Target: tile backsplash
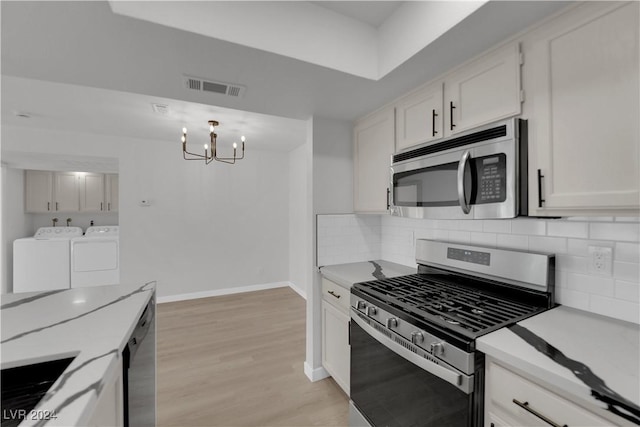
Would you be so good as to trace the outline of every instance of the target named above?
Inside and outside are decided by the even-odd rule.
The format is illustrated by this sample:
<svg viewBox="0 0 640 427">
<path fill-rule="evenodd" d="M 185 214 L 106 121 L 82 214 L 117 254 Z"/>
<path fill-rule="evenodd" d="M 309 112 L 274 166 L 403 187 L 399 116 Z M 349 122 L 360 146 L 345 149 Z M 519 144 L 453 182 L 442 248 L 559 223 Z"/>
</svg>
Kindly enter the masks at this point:
<svg viewBox="0 0 640 427">
<path fill-rule="evenodd" d="M 317 225 L 318 265 L 326 265 L 380 259 L 411 266 L 415 265 L 415 239 L 423 238 L 501 248 L 507 248 L 556 253 L 556 299 L 560 304 L 640 324 L 640 223 L 637 217 L 577 217 L 558 219 L 519 218 L 511 220 L 418 220 L 382 215 L 319 215 Z M 611 273 L 600 273 L 590 268 L 589 246 L 611 248 Z"/>
</svg>

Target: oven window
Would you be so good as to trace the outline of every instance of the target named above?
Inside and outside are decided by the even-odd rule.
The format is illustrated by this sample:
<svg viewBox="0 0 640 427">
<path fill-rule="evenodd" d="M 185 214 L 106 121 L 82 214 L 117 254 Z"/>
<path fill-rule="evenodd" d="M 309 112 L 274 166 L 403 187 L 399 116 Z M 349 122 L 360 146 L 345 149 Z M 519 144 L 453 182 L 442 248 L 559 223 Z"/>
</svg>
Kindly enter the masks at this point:
<svg viewBox="0 0 640 427">
<path fill-rule="evenodd" d="M 480 424 L 480 420 L 473 420 L 473 393 L 468 395 L 452 385 L 425 371 L 388 349 L 370 336 L 355 322 L 351 322 L 351 398 L 358 409 L 373 426 L 467 427 Z"/>
</svg>

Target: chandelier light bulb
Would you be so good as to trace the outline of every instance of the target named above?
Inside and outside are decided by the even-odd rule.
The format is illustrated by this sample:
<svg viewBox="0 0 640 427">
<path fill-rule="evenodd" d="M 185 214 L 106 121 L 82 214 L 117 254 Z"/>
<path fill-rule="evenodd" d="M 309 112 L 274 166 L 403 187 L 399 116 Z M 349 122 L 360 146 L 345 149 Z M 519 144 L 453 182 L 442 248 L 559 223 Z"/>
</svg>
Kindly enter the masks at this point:
<svg viewBox="0 0 640 427">
<path fill-rule="evenodd" d="M 214 131 L 214 126 L 212 125 L 210 125 L 210 132 L 213 133 Z"/>
<path fill-rule="evenodd" d="M 233 148 L 234 150 L 237 149 L 237 144 L 235 141 L 233 144 Z"/>
<path fill-rule="evenodd" d="M 208 144 L 204 144 L 205 151 L 206 150 L 208 149 Z"/>
<path fill-rule="evenodd" d="M 186 138 L 184 134 L 181 139 L 183 143 L 186 141 Z"/>
<path fill-rule="evenodd" d="M 187 128 L 185 127 L 184 126 L 182 130 L 183 134 L 186 134 L 187 132 Z"/>
<path fill-rule="evenodd" d="M 241 136 L 241 140 L 244 144 L 245 140 L 245 136 Z"/>
</svg>

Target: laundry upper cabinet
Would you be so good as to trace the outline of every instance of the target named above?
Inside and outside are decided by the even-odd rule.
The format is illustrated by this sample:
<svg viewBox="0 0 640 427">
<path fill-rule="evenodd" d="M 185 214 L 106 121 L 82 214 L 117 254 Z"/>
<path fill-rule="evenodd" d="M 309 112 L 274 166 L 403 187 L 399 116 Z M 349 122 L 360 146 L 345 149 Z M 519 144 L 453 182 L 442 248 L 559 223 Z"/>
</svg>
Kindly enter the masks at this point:
<svg viewBox="0 0 640 427">
<path fill-rule="evenodd" d="M 54 175 L 54 211 L 65 212 L 76 212 L 79 210 L 80 202 L 79 186 L 78 175 L 74 172 L 56 172 Z"/>
<path fill-rule="evenodd" d="M 394 136 L 395 128 L 393 107 L 389 107 L 371 114 L 357 121 L 354 127 L 354 211 L 362 213 L 381 213 L 388 211 L 389 173 L 391 158 L 394 151 Z"/>
<path fill-rule="evenodd" d="M 432 141 L 443 137 L 443 125 L 444 121 L 443 110 L 443 85 L 442 81 L 437 81 L 409 94 L 398 101 L 395 106 L 396 118 L 396 151 L 401 151 L 412 146 Z"/>
<path fill-rule="evenodd" d="M 48 171 L 30 170 L 25 171 L 25 208 L 26 212 L 37 213 L 44 213 L 52 211 L 53 206 L 53 173 Z"/>
<path fill-rule="evenodd" d="M 528 41 L 524 69 L 528 108 L 530 159 L 529 173 L 531 214 L 540 216 L 637 214 L 640 206 L 640 183 L 639 160 L 640 148 L 639 49 L 639 2 L 585 2 L 535 31 Z"/>
<path fill-rule="evenodd" d="M 119 209 L 119 179 L 117 174 L 106 174 L 105 177 L 105 201 L 106 205 L 105 210 L 109 212 L 117 212 Z"/>
<path fill-rule="evenodd" d="M 80 195 L 80 212 L 99 212 L 106 210 L 104 193 L 105 191 L 105 175 L 93 173 L 83 173 L 78 176 Z"/>
<path fill-rule="evenodd" d="M 511 117 L 521 113 L 521 104 L 522 100 L 520 70 L 521 60 L 519 43 L 511 43 L 484 54 L 478 58 L 467 63 L 445 76 L 444 87 L 444 135 L 448 136 L 505 118 Z"/>
</svg>

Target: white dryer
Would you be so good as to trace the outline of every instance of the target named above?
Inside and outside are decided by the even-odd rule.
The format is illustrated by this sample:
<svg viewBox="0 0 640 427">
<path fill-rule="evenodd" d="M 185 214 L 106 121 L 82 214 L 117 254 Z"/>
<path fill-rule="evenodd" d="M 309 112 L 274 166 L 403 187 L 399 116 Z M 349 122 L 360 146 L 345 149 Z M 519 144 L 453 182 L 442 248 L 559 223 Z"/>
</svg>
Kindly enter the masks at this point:
<svg viewBox="0 0 640 427">
<path fill-rule="evenodd" d="M 41 291 L 70 288 L 70 242 L 72 238 L 82 236 L 82 229 L 78 227 L 40 227 L 33 237 L 17 239 L 13 244 L 13 292 Z"/>
<path fill-rule="evenodd" d="M 97 226 L 88 228 L 84 236 L 71 239 L 71 288 L 82 287 L 119 284 L 120 280 L 119 245 L 119 226 Z"/>
</svg>

